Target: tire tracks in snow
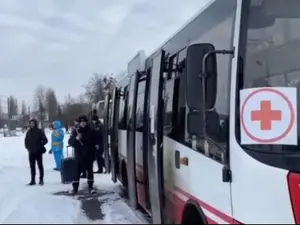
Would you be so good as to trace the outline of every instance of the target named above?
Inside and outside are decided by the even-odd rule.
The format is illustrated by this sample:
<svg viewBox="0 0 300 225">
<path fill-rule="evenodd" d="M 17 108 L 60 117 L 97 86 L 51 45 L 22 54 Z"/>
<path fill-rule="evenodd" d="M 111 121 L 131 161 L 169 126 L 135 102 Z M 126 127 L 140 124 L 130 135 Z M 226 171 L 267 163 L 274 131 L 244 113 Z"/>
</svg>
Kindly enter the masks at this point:
<svg viewBox="0 0 300 225">
<path fill-rule="evenodd" d="M 0 222 L 1 224 L 5 224 L 6 219 L 10 217 L 18 207 L 23 200 L 24 202 L 25 198 L 31 197 L 28 195 L 30 194 L 25 192 L 21 193 L 18 192 L 17 188 L 8 187 L 5 191 L 1 190 L 0 205 L 1 210 L 0 213 Z"/>
<path fill-rule="evenodd" d="M 26 185 L 20 194 L 20 186 L 13 187 L 10 182 L 7 183 L 8 172 L 12 172 L 16 167 L 12 165 L 10 165 L 13 159 L 12 154 L 5 154 L 6 151 L 15 150 L 11 148 L 16 141 L 15 137 L 0 137 L 0 154 L 2 155 L 0 165 L 0 169 L 3 179 L 0 183 L 0 223 L 5 224 L 7 219 L 16 211 L 22 202 L 23 202 L 32 195 L 26 190 Z M 17 174 L 18 175 L 10 178 L 11 179 L 15 179 L 22 174 Z M 11 182 L 18 186 L 18 182 Z M 22 138 L 21 136 L 16 138 Z M 18 147 L 20 146 L 15 146 Z"/>
</svg>

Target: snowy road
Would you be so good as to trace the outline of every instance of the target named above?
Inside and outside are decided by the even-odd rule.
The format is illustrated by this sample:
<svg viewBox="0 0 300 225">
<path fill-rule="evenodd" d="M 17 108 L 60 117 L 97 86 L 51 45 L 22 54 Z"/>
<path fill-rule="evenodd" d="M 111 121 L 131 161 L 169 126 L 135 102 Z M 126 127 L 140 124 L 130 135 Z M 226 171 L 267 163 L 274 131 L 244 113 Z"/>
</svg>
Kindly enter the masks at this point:
<svg viewBox="0 0 300 225">
<path fill-rule="evenodd" d="M 16 223 L 35 224 L 39 223 L 46 224 L 52 223 L 56 224 L 61 223 L 75 224 L 82 223 L 96 223 L 100 224 L 111 223 L 129 224 L 144 223 L 144 221 L 138 217 L 136 213 L 132 211 L 125 201 L 122 197 L 122 189 L 120 184 L 113 184 L 109 176 L 105 175 L 99 175 L 95 176 L 95 187 L 99 190 L 95 196 L 89 198 L 83 194 L 76 197 L 72 197 L 65 194 L 71 187 L 70 185 L 64 185 L 60 183 L 60 174 L 53 170 L 53 160 L 52 155 L 45 154 L 44 158 L 45 172 L 45 186 L 25 186 L 29 181 L 30 176 L 27 152 L 23 148 L 24 136 L 0 138 L 0 223 Z M 86 185 L 86 180 L 81 180 L 81 188 L 84 192 Z"/>
</svg>

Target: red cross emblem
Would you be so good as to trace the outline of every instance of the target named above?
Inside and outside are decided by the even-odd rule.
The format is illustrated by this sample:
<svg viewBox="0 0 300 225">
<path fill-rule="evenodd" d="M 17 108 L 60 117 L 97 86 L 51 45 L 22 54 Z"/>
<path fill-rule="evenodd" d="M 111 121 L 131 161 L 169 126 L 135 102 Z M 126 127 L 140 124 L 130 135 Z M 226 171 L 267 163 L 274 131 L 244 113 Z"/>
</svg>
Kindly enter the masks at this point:
<svg viewBox="0 0 300 225">
<path fill-rule="evenodd" d="M 261 101 L 260 106 L 260 110 L 254 111 L 251 112 L 251 120 L 254 121 L 259 121 L 260 123 L 261 130 L 271 130 L 272 128 L 272 122 L 275 121 L 280 121 L 282 118 L 282 114 L 280 110 L 272 110 L 271 105 L 271 101 Z"/>
</svg>

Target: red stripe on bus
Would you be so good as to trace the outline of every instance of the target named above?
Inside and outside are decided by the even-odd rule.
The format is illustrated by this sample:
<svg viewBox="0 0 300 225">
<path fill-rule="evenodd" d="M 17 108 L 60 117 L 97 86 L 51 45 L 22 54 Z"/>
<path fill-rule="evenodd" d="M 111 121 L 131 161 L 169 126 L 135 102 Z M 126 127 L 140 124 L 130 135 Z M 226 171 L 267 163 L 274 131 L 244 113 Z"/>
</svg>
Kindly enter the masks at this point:
<svg viewBox="0 0 300 225">
<path fill-rule="evenodd" d="M 210 224 L 219 224 L 207 216 L 206 217 L 207 223 Z"/>
<path fill-rule="evenodd" d="M 206 203 L 194 196 L 177 187 L 174 187 L 176 191 L 177 191 L 186 197 L 190 199 L 192 199 L 198 202 L 200 206 L 207 210 L 213 214 L 217 216 L 223 220 L 231 224 L 233 223 L 236 224 L 241 224 L 233 218 L 229 216 L 215 208 Z"/>
<path fill-rule="evenodd" d="M 196 197 L 175 186 L 174 189 L 178 192 L 186 197 L 186 198 L 195 200 L 195 201 L 199 203 L 199 205 L 213 214 L 226 222 L 230 224 L 242 224 L 242 223 L 229 216 L 224 213 L 213 207 Z M 217 222 L 207 216 L 206 215 L 207 222 L 210 224 L 218 224 Z M 139 164 L 135 163 L 136 165 L 136 169 L 139 170 L 139 173 L 143 173 L 143 166 Z M 184 202 L 180 197 L 176 195 L 176 192 L 172 192 L 173 196 L 174 194 L 178 200 L 182 201 L 181 204 L 185 204 L 185 200 Z M 120 154 L 125 160 L 126 158 L 124 155 Z"/>
<path fill-rule="evenodd" d="M 190 199 L 179 191 L 172 191 L 168 189 L 165 189 L 166 195 L 166 204 L 168 215 L 167 214 L 168 220 L 172 220 L 174 224 L 181 224 L 184 218 L 182 218 L 184 209 L 185 209 L 187 200 Z M 204 214 L 208 224 L 218 224 L 215 220 L 209 217 L 209 215 Z M 196 221 L 200 223 L 202 222 L 200 221 Z M 183 199 L 182 196 L 185 198 L 187 199 Z"/>
</svg>

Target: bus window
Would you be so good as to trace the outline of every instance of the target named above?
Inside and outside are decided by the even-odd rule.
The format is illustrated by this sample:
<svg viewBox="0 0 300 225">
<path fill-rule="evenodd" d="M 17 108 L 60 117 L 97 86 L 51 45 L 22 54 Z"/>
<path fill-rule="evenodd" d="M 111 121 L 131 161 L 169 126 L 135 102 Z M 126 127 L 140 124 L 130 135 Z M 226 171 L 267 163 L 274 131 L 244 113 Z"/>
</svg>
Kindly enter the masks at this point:
<svg viewBox="0 0 300 225">
<path fill-rule="evenodd" d="M 145 89 L 145 85 L 146 81 L 142 81 L 139 83 L 138 92 L 137 100 L 136 117 L 136 131 L 141 132 L 143 132 L 143 124 L 144 106 L 144 101 Z"/>
<path fill-rule="evenodd" d="M 244 44 L 242 45 L 239 53 L 244 61 L 244 66 L 239 89 L 262 87 L 297 87 L 297 108 L 298 114 L 300 109 L 299 99 L 300 93 L 300 82 L 299 84 L 300 66 L 299 60 L 300 54 L 300 11 L 293 10 L 295 4 L 299 4 L 299 0 L 290 5 L 288 4 L 284 5 L 284 0 L 277 6 L 275 3 L 272 9 L 275 13 L 271 16 L 274 18 L 274 23 L 265 26 L 261 24 L 260 30 L 251 26 L 250 22 L 243 24 L 242 31 L 242 35 Z M 300 156 L 299 149 L 300 137 L 299 133 L 300 121 L 298 118 L 298 145 L 283 145 L 261 144 L 243 145 L 244 149 L 252 156 L 264 163 L 277 167 L 294 171 L 300 171 L 300 167 L 299 160 Z M 255 13 L 252 13 L 253 7 L 249 6 L 255 3 L 255 0 L 252 0 L 246 3 L 245 12 L 245 21 L 255 21 Z M 240 130 L 238 126 L 237 133 L 237 138 L 240 142 Z M 266 5 L 265 11 L 271 10 L 270 5 Z M 256 20 L 256 25 L 260 26 L 261 20 Z M 236 111 L 239 112 L 239 106 Z M 287 7 L 291 7 L 288 11 Z M 293 15 L 289 14 L 293 11 Z M 240 121 L 237 125 L 240 126 Z"/>
<path fill-rule="evenodd" d="M 177 84 L 177 89 L 176 91 L 175 83 L 176 77 L 175 79 L 169 80 L 167 81 L 165 85 L 164 104 L 164 135 L 172 137 L 172 132 L 175 127 L 173 127 L 177 124 L 174 124 L 174 119 L 176 119 L 178 103 L 178 86 Z"/>
<path fill-rule="evenodd" d="M 119 111 L 119 118 L 118 129 L 120 129 L 125 130 L 126 128 L 127 107 L 126 100 L 128 96 L 126 95 L 128 94 L 127 90 L 127 86 L 125 87 L 120 89 L 120 90 L 123 94 L 123 96 L 120 96 Z"/>
<path fill-rule="evenodd" d="M 183 70 L 177 72 L 177 76 L 178 78 L 176 82 L 178 83 L 178 101 L 177 116 L 176 120 L 175 131 L 173 131 L 174 137 L 175 135 L 175 140 L 183 144 L 186 144 L 186 139 L 187 141 L 186 134 L 186 124 L 185 120 L 186 114 L 186 80 L 185 71 Z M 183 63 L 185 62 L 186 54 L 186 48 L 184 49 L 178 53 L 178 58 L 177 62 L 178 64 Z"/>
<path fill-rule="evenodd" d="M 223 155 L 224 151 L 227 147 L 227 142 L 229 130 L 229 111 L 230 89 L 231 60 L 232 56 L 228 55 L 217 55 L 217 62 L 218 78 L 217 85 L 216 102 L 213 108 L 206 112 L 207 118 L 206 140 L 209 144 L 208 148 L 209 156 L 217 161 L 223 161 Z M 210 43 L 214 45 L 216 49 L 233 49 L 233 36 L 235 16 L 235 10 L 236 0 L 229 0 L 228 3 L 232 7 L 232 11 L 228 14 L 227 18 L 216 22 L 214 26 L 209 30 L 201 35 L 194 43 Z M 203 136 L 196 136 L 197 150 L 202 152 L 206 149 Z M 191 142 L 190 138 L 187 134 L 188 141 Z M 199 96 L 195 96 L 195 98 L 199 98 Z M 198 128 L 202 130 L 202 127 Z"/>
<path fill-rule="evenodd" d="M 176 121 L 177 117 L 178 101 L 179 87 L 178 85 L 179 79 L 176 79 L 176 70 L 174 70 L 174 65 L 176 65 L 177 55 L 175 55 L 169 59 L 169 70 L 165 79 L 164 92 L 164 135 L 168 136 L 174 139 L 174 133 L 176 129 Z"/>
<path fill-rule="evenodd" d="M 112 107 L 111 96 L 110 94 L 109 107 L 108 111 L 109 121 L 109 129 L 112 129 L 113 125 L 113 118 L 112 111 L 113 113 Z"/>
<path fill-rule="evenodd" d="M 132 128 L 133 130 L 132 123 L 132 119 L 134 119 L 130 117 L 132 117 L 132 110 L 134 98 L 134 86 L 135 76 L 137 75 L 132 75 L 129 82 L 128 97 L 128 102 L 127 106 L 124 107 L 127 107 L 127 128 L 131 130 Z"/>
</svg>

